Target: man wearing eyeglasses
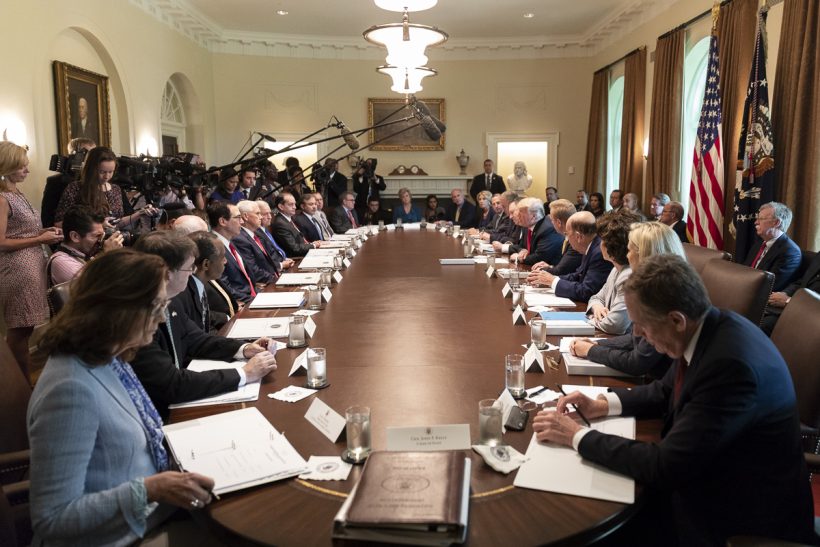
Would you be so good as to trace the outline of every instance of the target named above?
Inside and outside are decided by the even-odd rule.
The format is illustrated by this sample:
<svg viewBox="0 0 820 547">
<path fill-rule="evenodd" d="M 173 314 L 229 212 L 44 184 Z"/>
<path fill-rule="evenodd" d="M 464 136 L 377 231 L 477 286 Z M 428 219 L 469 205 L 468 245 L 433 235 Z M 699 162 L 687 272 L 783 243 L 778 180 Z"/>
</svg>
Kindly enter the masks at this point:
<svg viewBox="0 0 820 547">
<path fill-rule="evenodd" d="M 164 260 L 169 270 L 166 291 L 168 300 L 158 303 L 154 312 L 165 319 L 155 333 L 151 343 L 139 349 L 131 364 L 140 381 L 161 415 L 167 417 L 169 404 L 185 402 L 236 390 L 247 383 L 256 381 L 276 369 L 275 346 L 271 340 L 264 338 L 248 343 L 208 334 L 189 318 L 182 307 L 172 299 L 186 288 L 189 277 L 197 270 L 194 264 L 197 254 L 196 244 L 190 238 L 171 232 L 153 232 L 142 237 L 135 246 L 135 250 L 159 256 Z M 190 361 L 196 358 L 227 361 L 248 359 L 245 365 L 239 368 L 196 372 L 186 370 Z"/>
</svg>

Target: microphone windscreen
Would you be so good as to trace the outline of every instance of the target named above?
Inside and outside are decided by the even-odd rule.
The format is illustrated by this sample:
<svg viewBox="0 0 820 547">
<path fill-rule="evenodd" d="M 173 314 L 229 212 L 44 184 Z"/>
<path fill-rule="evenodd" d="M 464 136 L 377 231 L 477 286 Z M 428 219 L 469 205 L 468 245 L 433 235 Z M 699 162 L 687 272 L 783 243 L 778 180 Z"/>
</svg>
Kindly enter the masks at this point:
<svg viewBox="0 0 820 547">
<path fill-rule="evenodd" d="M 344 141 L 351 150 L 355 151 L 360 148 L 360 144 L 356 136 L 348 130 L 344 123 L 339 122 L 339 128 Z"/>
<path fill-rule="evenodd" d="M 420 124 L 429 139 L 433 141 L 438 141 L 442 135 L 442 131 L 438 127 L 432 117 L 428 115 L 425 115 L 420 118 Z"/>
</svg>

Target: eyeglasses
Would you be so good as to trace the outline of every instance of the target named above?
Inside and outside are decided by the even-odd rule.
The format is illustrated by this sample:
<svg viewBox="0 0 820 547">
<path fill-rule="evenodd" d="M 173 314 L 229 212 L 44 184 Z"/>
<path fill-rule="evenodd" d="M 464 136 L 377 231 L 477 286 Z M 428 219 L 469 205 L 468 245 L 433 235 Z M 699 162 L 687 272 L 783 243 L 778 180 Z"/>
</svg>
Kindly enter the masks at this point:
<svg viewBox="0 0 820 547">
<path fill-rule="evenodd" d="M 194 263 L 191 268 L 187 269 L 182 268 L 175 270 L 178 272 L 186 272 L 191 274 L 192 275 L 196 273 L 197 271 L 197 267 Z"/>
</svg>

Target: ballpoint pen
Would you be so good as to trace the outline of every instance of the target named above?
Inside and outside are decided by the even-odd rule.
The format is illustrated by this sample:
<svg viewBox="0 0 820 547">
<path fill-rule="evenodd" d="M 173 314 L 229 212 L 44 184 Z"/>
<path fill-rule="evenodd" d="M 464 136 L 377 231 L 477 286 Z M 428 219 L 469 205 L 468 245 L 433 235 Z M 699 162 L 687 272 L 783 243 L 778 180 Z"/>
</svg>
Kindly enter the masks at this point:
<svg viewBox="0 0 820 547">
<path fill-rule="evenodd" d="M 573 404 L 575 408 L 576 413 L 581 417 L 588 427 L 591 427 L 591 423 L 589 421 L 584 415 L 577 405 Z M 557 387 L 561 394 L 566 397 L 568 395 L 567 394 L 563 389 L 562 385 L 558 384 L 556 384 Z"/>
</svg>

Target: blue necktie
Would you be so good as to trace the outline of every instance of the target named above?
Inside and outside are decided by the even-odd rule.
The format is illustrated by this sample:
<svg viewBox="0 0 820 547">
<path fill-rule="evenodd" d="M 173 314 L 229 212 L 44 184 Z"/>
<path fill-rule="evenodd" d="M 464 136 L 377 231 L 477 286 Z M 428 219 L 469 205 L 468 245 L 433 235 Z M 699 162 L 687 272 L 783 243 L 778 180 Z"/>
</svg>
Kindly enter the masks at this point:
<svg viewBox="0 0 820 547">
<path fill-rule="evenodd" d="M 271 243 L 276 250 L 281 256 L 283 260 L 287 258 L 286 254 L 282 248 L 278 245 L 273 237 L 269 234 L 267 230 L 261 230 L 263 233 Z"/>
</svg>

